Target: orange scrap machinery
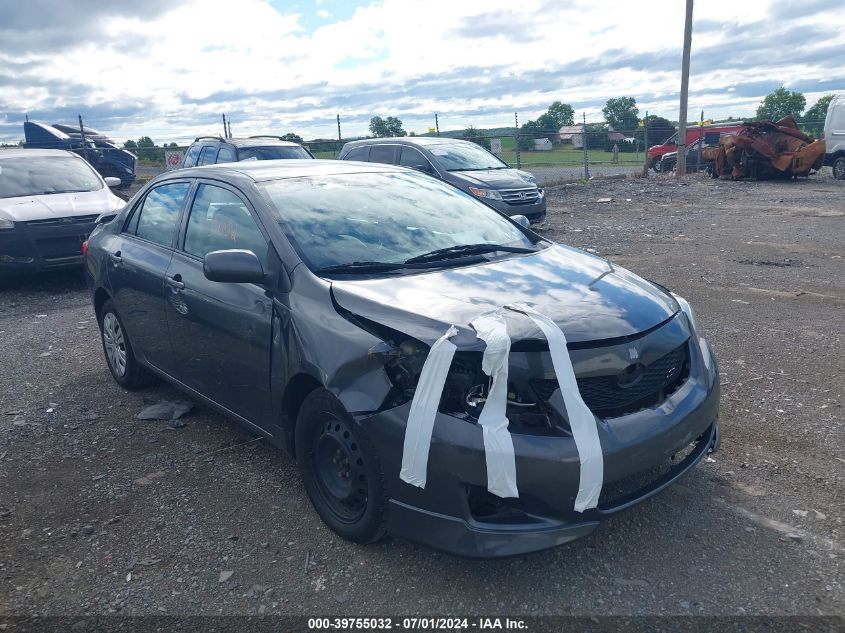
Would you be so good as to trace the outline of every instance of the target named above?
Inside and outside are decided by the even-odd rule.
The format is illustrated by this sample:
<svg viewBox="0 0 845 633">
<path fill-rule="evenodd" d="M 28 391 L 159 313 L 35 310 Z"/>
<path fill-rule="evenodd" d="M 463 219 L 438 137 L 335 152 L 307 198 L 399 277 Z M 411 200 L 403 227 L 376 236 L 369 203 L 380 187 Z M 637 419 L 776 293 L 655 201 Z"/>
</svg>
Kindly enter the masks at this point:
<svg viewBox="0 0 845 633">
<path fill-rule="evenodd" d="M 746 123 L 737 133 L 723 135 L 718 146 L 703 150 L 703 159 L 714 161 L 713 177 L 726 177 L 734 179 L 745 179 L 784 178 L 806 176 L 822 167 L 825 153 L 825 140 L 816 140 L 800 130 L 793 116 L 789 115 L 775 122 L 767 121 Z"/>
</svg>

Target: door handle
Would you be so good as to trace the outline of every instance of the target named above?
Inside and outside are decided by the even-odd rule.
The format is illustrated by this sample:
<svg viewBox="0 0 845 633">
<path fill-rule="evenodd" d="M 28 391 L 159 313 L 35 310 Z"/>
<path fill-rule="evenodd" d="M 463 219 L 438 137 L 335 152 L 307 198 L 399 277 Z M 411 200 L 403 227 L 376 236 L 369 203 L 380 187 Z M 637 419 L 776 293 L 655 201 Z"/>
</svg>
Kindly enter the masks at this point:
<svg viewBox="0 0 845 633">
<path fill-rule="evenodd" d="M 181 275 L 178 273 L 172 276 L 166 276 L 166 281 L 168 285 L 178 290 L 184 289 L 185 285 L 182 281 Z"/>
<path fill-rule="evenodd" d="M 109 254 L 109 257 L 114 266 L 120 265 L 122 262 L 121 251 L 117 251 Z"/>
</svg>

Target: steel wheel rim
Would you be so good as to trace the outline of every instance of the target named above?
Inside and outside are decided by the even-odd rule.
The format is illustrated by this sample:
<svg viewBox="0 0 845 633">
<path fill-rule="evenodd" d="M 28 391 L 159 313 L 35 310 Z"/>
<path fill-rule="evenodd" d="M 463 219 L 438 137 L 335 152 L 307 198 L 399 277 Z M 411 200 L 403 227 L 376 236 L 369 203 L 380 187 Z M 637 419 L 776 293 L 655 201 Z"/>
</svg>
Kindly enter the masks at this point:
<svg viewBox="0 0 845 633">
<path fill-rule="evenodd" d="M 357 522 L 365 513 L 368 499 L 366 470 L 361 449 L 351 432 L 345 423 L 335 418 L 329 418 L 317 427 L 312 437 L 312 469 L 319 493 L 325 505 L 339 521 L 349 524 Z"/>
<path fill-rule="evenodd" d="M 103 342 L 107 358 L 111 368 L 118 376 L 122 377 L 125 375 L 127 367 L 127 355 L 125 339 L 121 326 L 117 318 L 113 313 L 109 312 L 105 316 L 103 320 Z"/>
<path fill-rule="evenodd" d="M 836 179 L 845 179 L 845 159 L 839 159 L 834 163 L 833 170 L 833 174 Z"/>
</svg>

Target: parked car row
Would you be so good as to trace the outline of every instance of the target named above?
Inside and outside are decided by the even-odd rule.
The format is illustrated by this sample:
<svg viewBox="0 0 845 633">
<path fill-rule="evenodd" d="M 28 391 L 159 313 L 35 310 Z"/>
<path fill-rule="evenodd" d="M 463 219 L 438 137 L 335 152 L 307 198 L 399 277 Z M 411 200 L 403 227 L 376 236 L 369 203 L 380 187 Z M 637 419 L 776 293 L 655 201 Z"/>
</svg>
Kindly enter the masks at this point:
<svg viewBox="0 0 845 633">
<path fill-rule="evenodd" d="M 113 175 L 104 179 L 82 159 L 80 153 L 60 150 L 2 150 L 0 157 L 5 174 L 0 173 L 0 259 L 0 269 L 20 271 L 79 265 L 81 261 L 80 246 L 92 229 L 97 216 L 120 207 L 124 203 L 107 189 L 126 183 Z M 340 151 L 340 160 L 392 164 L 417 170 L 466 191 L 494 209 L 513 216 L 520 215 L 536 222 L 544 220 L 546 211 L 545 194 L 529 173 L 514 169 L 475 143 L 450 139 L 388 139 L 349 142 Z M 185 153 L 182 168 L 257 160 L 310 160 L 314 157 L 304 146 L 279 137 L 262 135 L 239 139 L 210 136 L 196 138 Z M 27 122 L 27 146 L 32 147 L 64 132 L 50 126 Z"/>
</svg>

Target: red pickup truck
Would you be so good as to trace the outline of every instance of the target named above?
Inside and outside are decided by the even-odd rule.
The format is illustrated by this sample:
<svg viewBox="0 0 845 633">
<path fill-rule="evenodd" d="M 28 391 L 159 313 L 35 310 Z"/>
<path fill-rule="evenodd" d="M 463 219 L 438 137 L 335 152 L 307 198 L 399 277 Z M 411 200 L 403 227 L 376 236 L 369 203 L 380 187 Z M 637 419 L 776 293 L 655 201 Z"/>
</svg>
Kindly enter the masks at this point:
<svg viewBox="0 0 845 633">
<path fill-rule="evenodd" d="M 717 145 L 721 134 L 735 133 L 742 127 L 743 123 L 739 122 L 709 124 L 704 126 L 696 125 L 686 127 L 686 145 L 690 145 L 700 138 L 704 139 L 704 145 Z M 661 163 L 660 159 L 664 154 L 678 151 L 677 140 L 678 136 L 677 132 L 662 144 L 649 147 L 648 154 L 650 166 L 656 171 L 661 171 Z"/>
</svg>

